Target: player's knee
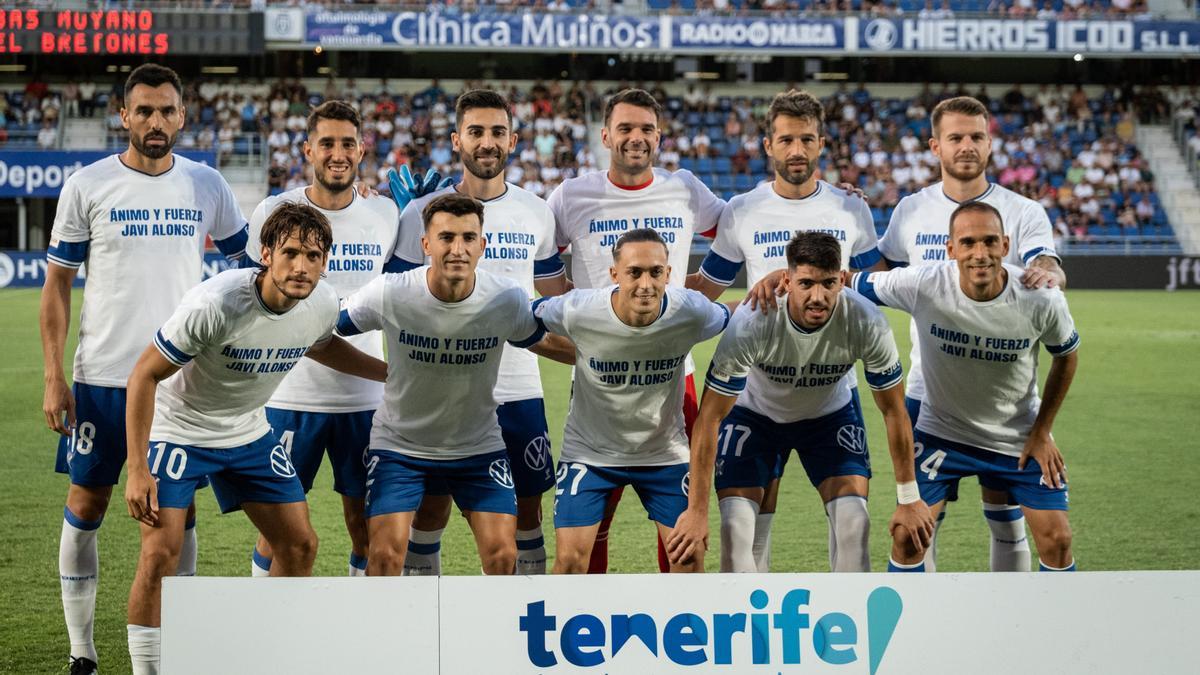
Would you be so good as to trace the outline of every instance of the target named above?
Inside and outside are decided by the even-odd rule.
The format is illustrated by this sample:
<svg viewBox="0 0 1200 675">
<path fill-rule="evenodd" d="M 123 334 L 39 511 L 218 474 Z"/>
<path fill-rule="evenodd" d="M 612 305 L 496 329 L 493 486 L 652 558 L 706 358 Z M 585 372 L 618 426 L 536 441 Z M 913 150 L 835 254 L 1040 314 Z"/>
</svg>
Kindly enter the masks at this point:
<svg viewBox="0 0 1200 675">
<path fill-rule="evenodd" d="M 1051 553 L 1058 554 L 1064 554 L 1070 551 L 1072 543 L 1073 534 L 1068 523 L 1065 522 L 1056 524 L 1045 531 L 1039 541 L 1039 546 L 1047 549 L 1043 554 Z"/>
<path fill-rule="evenodd" d="M 584 552 L 575 548 L 566 548 L 560 547 L 556 552 L 554 570 L 554 574 L 582 574 L 587 572 L 590 556 L 584 555 Z"/>
<path fill-rule="evenodd" d="M 68 493 L 66 507 L 79 519 L 87 521 L 101 521 L 105 515 L 111 498 L 111 489 L 93 488 L 76 485 L 71 485 Z"/>
<path fill-rule="evenodd" d="M 275 558 L 289 562 L 293 565 L 310 566 L 315 560 L 319 542 L 316 533 L 309 527 L 305 532 L 299 534 L 290 539 L 281 546 L 277 543 L 273 547 Z"/>
<path fill-rule="evenodd" d="M 897 561 L 906 562 L 918 559 L 922 555 L 911 533 L 903 528 L 896 528 L 892 535 L 893 537 L 893 546 L 892 555 Z"/>
<path fill-rule="evenodd" d="M 180 552 L 180 546 L 173 546 L 164 542 L 143 542 L 141 551 L 139 568 L 149 577 L 156 579 L 174 574 L 177 568 Z"/>
<path fill-rule="evenodd" d="M 377 563 L 383 567 L 388 569 L 402 567 L 407 551 L 407 542 L 401 542 L 396 539 L 384 539 L 378 538 L 370 541 L 369 546 L 369 559 L 372 564 Z"/>
<path fill-rule="evenodd" d="M 517 552 L 515 540 L 511 541 L 503 541 L 489 542 L 481 551 L 481 557 L 482 567 L 487 575 L 497 575 L 512 574 L 515 569 Z"/>
</svg>

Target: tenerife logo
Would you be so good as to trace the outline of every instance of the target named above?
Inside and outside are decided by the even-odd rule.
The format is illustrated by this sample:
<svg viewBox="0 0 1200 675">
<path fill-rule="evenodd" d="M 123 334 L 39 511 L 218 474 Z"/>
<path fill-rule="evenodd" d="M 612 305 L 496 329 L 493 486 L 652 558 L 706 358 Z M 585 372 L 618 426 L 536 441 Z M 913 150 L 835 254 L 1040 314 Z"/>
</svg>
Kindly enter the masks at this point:
<svg viewBox="0 0 1200 675">
<path fill-rule="evenodd" d="M 503 458 L 494 460 L 489 467 L 489 473 L 492 479 L 501 486 L 508 488 L 513 488 L 514 484 L 509 465 L 508 460 Z"/>
<path fill-rule="evenodd" d="M 288 478 L 296 475 L 296 472 L 290 460 L 289 454 L 283 445 L 275 445 L 270 454 L 271 467 L 274 473 L 284 478 Z"/>
<path fill-rule="evenodd" d="M 864 454 L 866 450 L 866 444 L 865 429 L 860 426 L 851 424 L 840 427 L 837 433 L 837 442 L 843 449 L 854 454 Z"/>
<path fill-rule="evenodd" d="M 529 442 L 524 450 L 524 461 L 529 468 L 535 471 L 540 471 L 547 467 L 550 454 L 550 441 L 547 434 L 535 437 Z"/>
<path fill-rule="evenodd" d="M 615 614 L 605 618 L 586 613 L 567 617 L 559 630 L 559 616 L 547 614 L 545 601 L 528 603 L 525 614 L 519 618 L 519 631 L 526 634 L 528 661 L 537 668 L 549 668 L 558 664 L 559 655 L 575 667 L 593 667 L 615 658 L 624 649 L 644 649 L 654 656 L 681 666 L 715 665 L 731 666 L 730 671 L 749 665 L 780 664 L 798 666 L 815 658 L 824 664 L 841 666 L 857 662 L 860 657 L 859 627 L 851 616 L 836 611 L 817 616 L 809 614 L 811 591 L 796 588 L 784 594 L 777 612 L 741 612 L 703 616 L 686 612 L 669 617 L 660 627 L 659 618 L 644 614 Z M 866 600 L 867 634 L 866 648 L 870 674 L 876 673 L 900 618 L 904 604 L 896 590 L 885 586 L 873 590 Z M 749 594 L 751 608 L 764 611 L 771 602 L 766 591 L 759 589 Z M 556 629 L 559 633 L 557 654 L 547 639 Z M 629 645 L 636 639 L 642 647 Z"/>
<path fill-rule="evenodd" d="M 868 23 L 864 32 L 865 43 L 870 49 L 878 51 L 886 51 L 895 47 L 898 37 L 897 25 L 889 20 L 877 19 Z"/>
</svg>

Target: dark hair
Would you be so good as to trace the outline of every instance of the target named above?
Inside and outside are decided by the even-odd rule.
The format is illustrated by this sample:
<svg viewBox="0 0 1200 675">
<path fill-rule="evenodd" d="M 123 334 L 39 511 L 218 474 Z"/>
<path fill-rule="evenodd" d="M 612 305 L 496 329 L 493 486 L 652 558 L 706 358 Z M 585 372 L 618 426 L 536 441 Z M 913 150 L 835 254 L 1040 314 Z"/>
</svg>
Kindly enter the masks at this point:
<svg viewBox="0 0 1200 675">
<path fill-rule="evenodd" d="M 135 86 L 141 84 L 155 88 L 167 83 L 171 84 L 182 99 L 182 85 L 179 77 L 174 70 L 168 67 L 151 63 L 146 63 L 134 69 L 127 78 L 124 88 L 124 98 L 128 102 L 131 93 Z"/>
<path fill-rule="evenodd" d="M 361 128 L 361 119 L 358 112 L 346 102 L 338 100 L 329 100 L 311 110 L 307 118 L 306 127 L 306 133 L 310 137 L 314 134 L 319 120 L 324 119 L 346 121 L 352 123 L 357 133 Z"/>
<path fill-rule="evenodd" d="M 461 132 L 464 117 L 466 112 L 472 109 L 502 109 L 506 114 L 510 130 L 512 126 L 512 113 L 508 102 L 503 95 L 495 91 L 486 89 L 474 89 L 461 94 L 456 100 L 456 128 Z"/>
<path fill-rule="evenodd" d="M 656 242 L 662 245 L 669 255 L 669 249 L 665 241 L 662 237 L 656 230 L 649 228 L 641 228 L 627 231 L 618 238 L 612 250 L 612 254 L 614 262 L 618 259 L 622 248 L 625 244 L 643 242 Z"/>
<path fill-rule="evenodd" d="M 776 95 L 770 104 L 767 115 L 768 125 L 768 133 L 773 135 L 775 118 L 780 115 L 813 120 L 817 123 L 819 137 L 824 135 L 824 109 L 820 101 L 807 91 L 793 89 Z"/>
<path fill-rule="evenodd" d="M 610 121 L 612 113 L 616 105 L 624 103 L 651 110 L 655 113 L 656 122 L 663 115 L 663 108 L 655 98 L 645 90 L 634 88 L 629 88 L 621 91 L 609 98 L 605 105 L 603 123 L 607 127 Z"/>
<path fill-rule="evenodd" d="M 949 234 L 953 238 L 954 225 L 955 221 L 961 214 L 970 213 L 983 213 L 992 215 L 1000 226 L 1001 234 L 1003 234 L 1003 219 L 999 211 L 991 205 L 984 202 L 975 200 L 962 203 L 952 212 L 949 221 Z"/>
<path fill-rule="evenodd" d="M 283 243 L 291 236 L 296 235 L 302 243 L 315 243 L 327 254 L 333 245 L 333 234 L 328 218 L 318 210 L 306 204 L 289 202 L 279 204 L 266 219 L 261 229 L 259 237 L 261 244 L 272 250 Z"/>
<path fill-rule="evenodd" d="M 834 271 L 841 271 L 841 248 L 837 239 L 828 233 L 812 231 L 798 231 L 789 242 L 786 249 L 786 258 L 790 270 L 802 265 L 807 265 L 821 270 Z"/>
<path fill-rule="evenodd" d="M 973 117 L 982 116 L 986 122 L 989 118 L 988 110 L 979 100 L 969 96 L 960 96 L 941 101 L 934 108 L 931 115 L 932 131 L 935 138 L 937 138 L 941 119 L 947 113 L 959 114 Z"/>
<path fill-rule="evenodd" d="M 477 215 L 481 228 L 484 220 L 484 207 L 481 202 L 471 197 L 456 193 L 449 193 L 431 200 L 422 211 L 423 227 L 428 228 L 434 216 L 438 213 L 445 212 L 457 217 L 473 214 Z"/>
</svg>

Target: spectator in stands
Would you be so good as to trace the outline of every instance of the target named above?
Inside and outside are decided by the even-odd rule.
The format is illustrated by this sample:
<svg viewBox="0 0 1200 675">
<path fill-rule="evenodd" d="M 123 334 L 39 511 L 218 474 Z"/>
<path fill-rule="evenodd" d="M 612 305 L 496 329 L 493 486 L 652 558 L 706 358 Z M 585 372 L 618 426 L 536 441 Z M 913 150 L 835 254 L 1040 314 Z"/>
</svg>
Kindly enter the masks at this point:
<svg viewBox="0 0 1200 675">
<path fill-rule="evenodd" d="M 52 120 L 48 119 L 43 121 L 42 126 L 37 135 L 37 143 L 40 148 L 45 149 L 50 149 L 57 146 L 58 138 L 58 133 L 57 128 Z"/>
</svg>

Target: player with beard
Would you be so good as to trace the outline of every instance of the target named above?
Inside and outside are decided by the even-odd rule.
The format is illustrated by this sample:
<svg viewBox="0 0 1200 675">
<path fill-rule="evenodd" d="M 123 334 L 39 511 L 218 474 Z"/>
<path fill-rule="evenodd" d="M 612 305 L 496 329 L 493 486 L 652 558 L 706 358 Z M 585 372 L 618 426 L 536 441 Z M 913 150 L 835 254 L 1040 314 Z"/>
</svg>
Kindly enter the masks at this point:
<svg viewBox="0 0 1200 675">
<path fill-rule="evenodd" d="M 410 202 L 401 215 L 400 233 L 389 271 L 403 271 L 426 263 L 421 241 L 425 229 L 421 213 L 427 204 L 441 195 L 459 193 L 483 203 L 486 245 L 478 268 L 518 283 L 532 300 L 535 292 L 542 296 L 559 295 L 570 288 L 554 241 L 554 217 L 544 200 L 504 179 L 508 156 L 516 147 L 517 136 L 513 134 L 510 106 L 501 94 L 483 89 L 464 92 L 456 101 L 456 130 L 451 136 L 452 145 L 463 161 L 464 172 L 461 182 Z M 512 470 L 517 498 L 517 574 L 543 574 L 546 566 L 541 507 L 542 494 L 554 485 L 554 474 L 537 357 L 528 350 L 505 345 L 494 395 L 499 406 L 497 413 Z M 413 523 L 405 564 L 405 575 L 437 575 L 441 573 L 440 539 L 450 517 L 451 501 L 446 485 L 429 485 Z"/>
<path fill-rule="evenodd" d="M 314 183 L 265 199 L 251 217 L 247 256 L 258 262 L 262 247 L 258 237 L 264 222 L 280 205 L 297 203 L 314 207 L 328 219 L 332 228 L 334 241 L 324 273 L 326 282 L 344 299 L 381 274 L 395 244 L 399 212 L 392 200 L 373 193 L 362 195 L 354 186 L 363 153 L 359 115 L 348 103 L 333 100 L 321 104 L 309 113 L 304 154 L 313 171 Z M 363 459 L 368 444 L 372 417 L 383 396 L 383 384 L 339 373 L 312 360 L 301 360 L 282 382 L 266 406 L 267 420 L 290 456 L 306 493 L 310 490 L 324 456 L 328 454 L 334 477 L 334 491 L 341 495 L 344 517 L 351 542 L 348 571 L 351 576 L 365 576 L 368 548 L 364 503 L 366 492 L 366 469 Z M 270 574 L 272 554 L 268 540 L 260 535 L 252 556 L 251 575 L 266 576 Z M 347 338 L 357 349 L 380 359 L 384 355 L 381 335 L 377 330 Z"/>
<path fill-rule="evenodd" d="M 667 247 L 671 271 L 670 285 L 685 286 L 692 237 L 695 232 L 711 237 L 725 204 L 692 173 L 683 169 L 672 173 L 653 166 L 661 137 L 659 124 L 662 108 L 650 93 L 640 89 L 626 89 L 609 98 L 605 108 L 601 140 L 610 153 L 611 164 L 608 172 L 597 172 L 566 180 L 556 188 L 547 201 L 556 218 L 556 238 L 559 247 L 571 247 L 572 282 L 577 289 L 602 288 L 611 284 L 612 249 L 623 232 L 649 227 L 659 233 Z M 603 573 L 607 568 L 607 536 L 621 491 L 615 490 L 597 531 L 589 572 Z M 698 406 L 689 355 L 683 407 L 689 431 Z M 670 566 L 660 537 L 658 557 L 660 571 L 668 571 Z"/>
<path fill-rule="evenodd" d="M 147 63 L 133 70 L 125 84 L 121 119 L 130 136 L 126 151 L 104 158 L 72 174 L 63 184 L 47 253 L 47 276 L 41 296 L 40 318 L 45 378 L 43 410 L 48 427 L 60 434 L 56 470 L 70 475 L 59 552 L 61 591 L 71 650 L 71 673 L 91 673 L 97 669 L 93 629 L 98 570 L 97 534 L 126 458 L 125 414 L 126 382 L 141 351 L 189 290 L 202 280 L 202 252 L 208 235 L 231 261 L 242 261 L 247 238 L 246 222 L 228 185 L 216 170 L 171 152 L 185 121 L 181 81 L 171 69 Z M 78 270 L 86 262 L 87 272 L 72 388 L 67 385 L 62 365 L 70 319 L 71 287 Z M 177 573 L 194 575 L 196 562 L 194 509 L 189 508 Z"/>
<path fill-rule="evenodd" d="M 768 134 L 763 140 L 764 152 L 774 160 L 775 179 L 732 199 L 723 211 L 713 246 L 704 260 L 694 287 L 715 300 L 734 280 L 745 264 L 750 287 L 767 278 L 780 279 L 788 265 L 786 250 L 794 234 L 805 230 L 833 235 L 840 247 L 840 266 L 842 270 L 885 269 L 877 249 L 877 238 L 868 204 L 858 196 L 817 178 L 818 163 L 824 148 L 824 107 L 808 92 L 792 90 L 775 96 L 768 110 Z M 836 551 L 844 569 L 850 569 L 849 560 L 866 561 L 866 480 L 851 488 L 848 476 L 843 482 L 826 490 L 842 499 L 826 499 L 831 541 L 831 565 Z M 769 480 L 759 498 L 721 500 L 723 528 L 752 530 L 755 559 L 759 572 L 769 572 L 771 523 L 775 512 L 779 481 L 790 452 L 784 451 Z M 731 478 L 745 482 L 734 465 L 740 458 L 725 458 L 726 472 L 716 478 L 718 492 L 747 486 L 726 484 Z M 855 414 L 863 418 L 853 369 L 844 376 Z"/>
<path fill-rule="evenodd" d="M 889 267 L 932 265 L 946 260 L 947 224 L 951 213 L 962 203 L 977 201 L 993 206 L 1001 213 L 1004 233 L 1012 243 L 1003 261 L 1025 268 L 1020 281 L 1030 289 L 1045 286 L 1065 287 L 1066 278 L 1054 250 L 1051 224 L 1045 210 L 1038 203 L 990 182 L 985 173 L 991 154 L 988 111 L 979 101 L 965 96 L 942 101 L 932 111 L 932 136 L 928 145 L 940 162 L 943 180 L 899 201 L 878 247 Z M 1031 559 L 1022 511 L 1006 490 L 981 475 L 984 516 L 991 532 L 990 561 L 992 571 L 1029 571 Z M 925 388 L 915 322 L 911 322 L 912 350 L 906 402 L 914 425 L 918 421 Z M 936 532 L 933 544 L 928 549 L 924 565 L 932 572 L 936 567 Z M 948 501 L 957 500 L 956 489 L 949 490 Z M 938 517 L 945 518 L 944 507 Z"/>
</svg>

